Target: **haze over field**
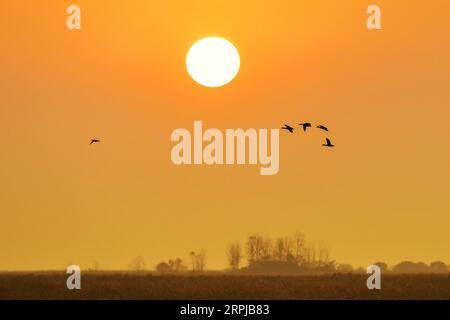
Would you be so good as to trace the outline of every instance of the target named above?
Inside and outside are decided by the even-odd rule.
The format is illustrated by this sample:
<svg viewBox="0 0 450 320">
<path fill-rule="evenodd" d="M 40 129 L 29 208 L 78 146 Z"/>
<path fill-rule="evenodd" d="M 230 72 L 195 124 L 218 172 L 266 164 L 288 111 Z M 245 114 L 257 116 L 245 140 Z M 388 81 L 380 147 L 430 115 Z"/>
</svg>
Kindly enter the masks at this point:
<svg viewBox="0 0 450 320">
<path fill-rule="evenodd" d="M 256 233 L 276 237 L 302 230 L 309 238 L 326 243 L 336 261 L 365 267 L 379 260 L 393 265 L 405 260 L 429 262 L 440 260 L 450 264 L 450 147 L 450 46 L 449 1 L 376 1 L 383 11 L 383 30 L 368 31 L 365 24 L 368 1 L 309 0 L 305 1 L 161 1 L 77 0 L 82 16 L 82 30 L 68 31 L 65 24 L 68 1 L 1 1 L 0 6 L 0 146 L 0 270 L 62 270 L 70 262 L 89 269 L 98 260 L 101 269 L 127 269 L 131 258 L 144 256 L 148 269 L 179 255 L 188 261 L 191 250 L 206 249 L 209 269 L 223 269 L 227 266 L 226 249 L 231 241 L 245 242 L 249 234 Z M 179 128 L 192 129 L 193 120 L 202 120 L 205 128 L 279 128 L 288 120 L 294 125 L 307 121 L 329 125 L 336 148 L 325 150 L 323 133 L 316 130 L 296 135 L 280 134 L 280 170 L 276 176 L 259 176 L 257 166 L 175 166 L 170 160 L 172 130 Z M 210 35 L 223 37 L 235 44 L 240 56 L 240 72 L 227 86 L 212 89 L 200 86 L 189 77 L 185 64 L 186 53 L 194 42 Z M 102 141 L 88 145 L 92 138 Z"/>
</svg>

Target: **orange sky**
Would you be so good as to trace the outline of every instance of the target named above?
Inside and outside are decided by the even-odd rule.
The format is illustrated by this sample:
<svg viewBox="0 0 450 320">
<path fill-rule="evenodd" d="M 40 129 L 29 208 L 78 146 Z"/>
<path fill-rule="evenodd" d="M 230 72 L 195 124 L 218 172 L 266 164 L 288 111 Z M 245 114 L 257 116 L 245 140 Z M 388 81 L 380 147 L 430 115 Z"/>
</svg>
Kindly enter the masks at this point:
<svg viewBox="0 0 450 320">
<path fill-rule="evenodd" d="M 380 259 L 391 264 L 404 260 L 450 262 L 450 143 L 450 25 L 448 19 L 450 4 L 447 0 L 417 1 L 374 1 L 382 7 L 383 31 L 368 31 L 365 10 L 372 1 L 356 0 L 340 2 L 332 0 L 290 1 L 118 1 L 114 0 L 43 1 L 3 1 L 0 5 L 0 219 L 0 270 L 51 269 L 64 268 L 69 261 L 89 268 L 96 259 L 102 268 L 124 269 L 132 257 L 142 254 L 151 268 L 159 261 L 179 256 L 187 258 L 189 251 L 206 248 L 209 268 L 225 268 L 225 246 L 254 232 L 275 236 L 289 234 L 301 229 L 309 238 L 327 243 L 335 260 L 365 266 Z M 280 170 L 277 176 L 260 176 L 257 166 L 174 166 L 170 160 L 171 132 L 178 127 L 192 128 L 193 120 L 202 120 L 205 128 L 277 128 L 286 122 L 296 124 L 305 120 L 327 124 L 337 148 L 331 151 L 320 147 L 322 134 L 315 131 L 307 135 L 281 133 Z M 228 86 L 211 90 L 194 83 L 185 70 L 185 54 L 198 38 L 220 35 L 235 44 L 241 56 L 241 72 Z M 65 25 L 67 5 L 74 3 L 82 8 L 82 31 L 68 31 Z M 87 144 L 92 136 L 103 140 L 92 148 Z"/>
</svg>

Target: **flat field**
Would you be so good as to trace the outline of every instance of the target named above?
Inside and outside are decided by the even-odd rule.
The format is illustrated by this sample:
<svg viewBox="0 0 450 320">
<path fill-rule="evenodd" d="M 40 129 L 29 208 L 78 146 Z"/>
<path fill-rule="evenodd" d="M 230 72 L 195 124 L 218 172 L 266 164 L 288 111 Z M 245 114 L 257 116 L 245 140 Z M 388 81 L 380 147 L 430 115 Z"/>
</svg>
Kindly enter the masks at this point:
<svg viewBox="0 0 450 320">
<path fill-rule="evenodd" d="M 229 275 L 225 274 L 209 275 L 156 275 L 148 273 L 140 274 L 113 272 L 93 272 L 83 274 L 81 280 L 82 290 L 68 290 L 66 286 L 67 275 L 63 273 L 8 273 L 0 274 L 0 299 L 184 299 L 242 299 L 246 300 L 259 299 L 292 299 L 296 300 L 309 299 L 443 299 L 450 300 L 450 275 L 387 275 L 382 277 L 382 290 L 368 290 L 366 286 L 366 275 L 345 275 L 295 276 Z"/>
</svg>

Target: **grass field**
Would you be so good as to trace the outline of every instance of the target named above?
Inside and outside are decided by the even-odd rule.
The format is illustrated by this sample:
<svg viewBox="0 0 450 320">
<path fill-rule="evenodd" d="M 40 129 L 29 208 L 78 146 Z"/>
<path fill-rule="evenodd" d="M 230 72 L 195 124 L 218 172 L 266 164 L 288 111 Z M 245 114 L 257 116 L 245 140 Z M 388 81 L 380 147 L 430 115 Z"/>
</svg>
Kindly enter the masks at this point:
<svg viewBox="0 0 450 320">
<path fill-rule="evenodd" d="M 245 299 L 373 299 L 450 299 L 450 275 L 387 275 L 382 278 L 382 289 L 371 291 L 366 288 L 366 275 L 339 275 L 305 276 L 266 276 L 202 275 L 164 276 L 148 274 L 141 275 L 125 273 L 90 273 L 82 275 L 82 290 L 67 290 L 66 285 L 67 276 L 62 273 L 42 273 L 30 274 L 6 273 L 0 275 L 0 299 L 193 299 Z"/>
</svg>

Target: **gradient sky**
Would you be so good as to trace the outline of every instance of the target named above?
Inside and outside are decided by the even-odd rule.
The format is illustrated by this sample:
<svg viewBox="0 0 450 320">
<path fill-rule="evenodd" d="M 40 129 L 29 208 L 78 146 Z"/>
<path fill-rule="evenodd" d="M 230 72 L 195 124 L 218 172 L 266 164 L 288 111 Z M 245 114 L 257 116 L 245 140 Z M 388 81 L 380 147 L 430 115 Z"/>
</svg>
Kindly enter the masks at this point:
<svg viewBox="0 0 450 320">
<path fill-rule="evenodd" d="M 124 269 L 132 258 L 142 254 L 149 267 L 172 257 L 188 258 L 189 251 L 206 248 L 209 268 L 224 268 L 226 264 L 225 248 L 229 243 L 255 233 L 277 236 L 303 231 L 308 238 L 325 242 L 338 262 L 365 266 L 379 260 L 393 264 L 403 260 L 450 262 L 450 37 L 450 1 L 374 1 L 382 7 L 383 31 L 369 31 L 366 27 L 366 9 L 373 1 L 358 0 L 252 1 L 129 1 L 109 0 L 45 1 L 23 0 L 0 2 L 0 270 L 61 269 L 71 262 L 87 268 L 97 259 L 101 268 Z M 202 120 L 205 128 L 277 128 L 287 122 L 294 125 L 305 120 L 328 125 L 337 148 L 330 150 L 321 147 L 323 133 L 314 131 L 307 135 L 281 133 L 280 172 L 275 176 L 260 176 L 258 166 L 174 166 L 170 159 L 172 130 L 182 127 L 192 130 L 193 120 Z M 205 36 L 221 36 L 234 43 L 241 55 L 240 75 L 225 87 L 210 90 L 195 83 L 185 71 L 185 56 L 192 43 Z M 66 7 L 75 2 L 82 10 L 82 31 L 66 30 Z M 96 146 L 87 145 L 92 136 L 103 140 Z"/>
</svg>

